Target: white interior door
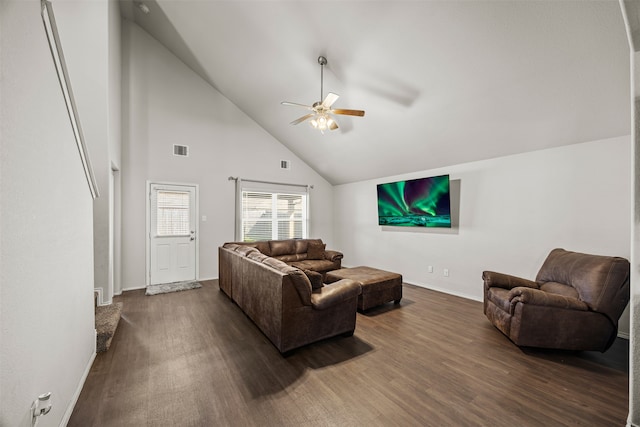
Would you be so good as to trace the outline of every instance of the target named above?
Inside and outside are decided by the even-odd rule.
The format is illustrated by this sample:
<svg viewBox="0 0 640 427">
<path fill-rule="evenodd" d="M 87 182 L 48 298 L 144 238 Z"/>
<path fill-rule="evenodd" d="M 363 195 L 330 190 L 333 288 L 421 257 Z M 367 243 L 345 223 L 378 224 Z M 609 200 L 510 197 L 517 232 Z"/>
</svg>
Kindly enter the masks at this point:
<svg viewBox="0 0 640 427">
<path fill-rule="evenodd" d="M 150 185 L 149 226 L 149 250 L 150 254 L 149 273 L 149 284 L 157 284 L 191 280 L 196 280 L 196 255 L 197 251 L 196 220 L 197 192 L 195 186 L 181 185 L 152 184 Z"/>
</svg>

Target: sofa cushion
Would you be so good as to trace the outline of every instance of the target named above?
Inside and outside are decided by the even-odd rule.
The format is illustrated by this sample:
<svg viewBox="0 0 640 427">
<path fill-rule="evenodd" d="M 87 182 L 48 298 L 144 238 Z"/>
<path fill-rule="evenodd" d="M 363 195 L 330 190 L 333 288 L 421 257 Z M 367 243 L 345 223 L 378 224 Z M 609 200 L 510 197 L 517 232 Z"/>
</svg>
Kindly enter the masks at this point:
<svg viewBox="0 0 640 427">
<path fill-rule="evenodd" d="M 247 258 L 260 262 L 264 261 L 268 256 L 258 251 L 253 251 L 255 252 L 252 252 L 247 255 Z"/>
<path fill-rule="evenodd" d="M 290 267 L 289 265 L 284 262 L 274 258 L 268 257 L 266 257 L 266 258 L 262 260 L 262 263 L 280 271 L 284 271 L 285 268 Z"/>
<path fill-rule="evenodd" d="M 310 270 L 320 272 L 324 272 L 341 268 L 333 262 L 328 260 L 304 260 L 300 261 L 292 262 L 291 265 L 298 268 L 302 270 Z"/>
<path fill-rule="evenodd" d="M 575 299 L 579 299 L 579 296 L 577 290 L 571 286 L 566 285 L 561 283 L 553 282 L 548 282 L 540 284 L 540 290 L 550 293 L 570 297 Z"/>
<path fill-rule="evenodd" d="M 322 274 L 311 270 L 303 270 L 306 276 L 308 277 L 311 284 L 313 290 L 321 288 L 324 286 L 322 281 L 323 277 Z"/>
<path fill-rule="evenodd" d="M 290 263 L 296 261 L 298 261 L 307 259 L 307 254 L 305 253 L 301 253 L 303 254 L 291 254 L 275 256 L 274 258 L 278 259 L 285 262 Z"/>
<path fill-rule="evenodd" d="M 536 282 L 557 282 L 569 285 L 576 289 L 580 299 L 588 304 L 593 311 L 605 313 L 612 319 L 617 319 L 624 309 L 628 300 L 624 295 L 628 295 L 630 267 L 628 261 L 623 258 L 586 254 L 568 251 L 559 248 L 552 250 L 541 267 L 536 277 Z"/>
<path fill-rule="evenodd" d="M 307 250 L 307 259 L 312 260 L 320 260 L 324 259 L 324 253 L 326 246 L 326 244 L 314 242 L 309 242 Z"/>
<path fill-rule="evenodd" d="M 237 252 L 244 255 L 244 256 L 248 256 L 250 254 L 255 252 L 258 253 L 260 252 L 255 248 L 248 246 L 244 246 L 240 245 L 234 250 Z"/>
<path fill-rule="evenodd" d="M 270 251 L 270 256 L 274 257 L 282 255 L 293 254 L 295 253 L 295 240 L 289 239 L 291 240 L 275 240 L 269 241 Z"/>
<path fill-rule="evenodd" d="M 311 243 L 317 243 L 321 244 L 323 243 L 321 239 L 296 239 L 295 242 L 295 253 L 298 254 L 305 254 L 305 257 L 308 250 L 308 245 Z"/>
</svg>

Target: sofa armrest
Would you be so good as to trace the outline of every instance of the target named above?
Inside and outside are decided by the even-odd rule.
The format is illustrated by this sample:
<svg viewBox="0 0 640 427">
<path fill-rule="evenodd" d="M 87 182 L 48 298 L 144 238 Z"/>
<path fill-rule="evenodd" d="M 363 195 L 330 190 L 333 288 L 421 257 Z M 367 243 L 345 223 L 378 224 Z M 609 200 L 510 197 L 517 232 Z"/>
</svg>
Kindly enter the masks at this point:
<svg viewBox="0 0 640 427">
<path fill-rule="evenodd" d="M 350 279 L 343 279 L 318 289 L 313 292 L 311 296 L 311 304 L 314 309 L 322 310 L 340 303 L 348 299 L 357 297 L 361 292 L 361 284 Z"/>
<path fill-rule="evenodd" d="M 527 304 L 576 310 L 585 311 L 589 311 L 589 306 L 583 301 L 574 298 L 547 292 L 541 290 L 524 287 L 515 287 L 509 293 L 509 299 L 512 304 L 519 302 Z"/>
<path fill-rule="evenodd" d="M 498 287 L 506 289 L 512 289 L 518 287 L 523 287 L 535 289 L 539 289 L 539 286 L 536 282 L 522 278 L 506 274 L 490 271 L 484 271 L 482 275 L 486 290 L 490 287 Z"/>
<path fill-rule="evenodd" d="M 343 257 L 343 253 L 333 250 L 325 250 L 324 254 L 324 258 L 328 260 L 333 261 L 341 260 Z"/>
</svg>

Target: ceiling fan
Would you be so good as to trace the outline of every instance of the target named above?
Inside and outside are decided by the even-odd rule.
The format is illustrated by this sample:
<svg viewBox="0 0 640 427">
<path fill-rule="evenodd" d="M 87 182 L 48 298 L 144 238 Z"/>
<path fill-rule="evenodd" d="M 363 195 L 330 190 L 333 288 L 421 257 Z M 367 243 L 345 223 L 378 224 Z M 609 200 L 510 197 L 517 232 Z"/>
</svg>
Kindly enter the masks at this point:
<svg viewBox="0 0 640 427">
<path fill-rule="evenodd" d="M 310 125 L 324 133 L 324 130 L 333 130 L 338 129 L 338 125 L 332 116 L 333 114 L 357 116 L 361 117 L 365 115 L 365 111 L 361 110 L 341 109 L 330 108 L 340 96 L 334 93 L 329 93 L 323 100 L 323 73 L 324 67 L 327 63 L 327 59 L 323 56 L 318 56 L 318 62 L 321 67 L 321 101 L 316 102 L 310 106 L 302 104 L 290 102 L 282 102 L 281 105 L 302 107 L 312 112 L 301 117 L 291 122 L 290 125 L 296 125 L 310 119 Z"/>
</svg>

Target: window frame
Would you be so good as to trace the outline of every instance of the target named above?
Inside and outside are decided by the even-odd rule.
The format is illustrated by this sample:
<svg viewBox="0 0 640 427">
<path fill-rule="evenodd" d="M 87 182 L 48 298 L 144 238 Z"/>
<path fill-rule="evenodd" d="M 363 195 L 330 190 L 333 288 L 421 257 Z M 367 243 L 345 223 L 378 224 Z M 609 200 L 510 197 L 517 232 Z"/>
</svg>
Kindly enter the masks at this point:
<svg viewBox="0 0 640 427">
<path fill-rule="evenodd" d="M 263 240 L 277 240 L 279 237 L 279 229 L 278 225 L 282 223 L 291 222 L 291 218 L 278 218 L 278 211 L 277 206 L 278 196 L 300 196 L 302 201 L 302 217 L 300 221 L 302 231 L 301 235 L 294 238 L 307 238 L 310 234 L 310 200 L 309 187 L 305 186 L 251 182 L 242 182 L 238 179 L 236 190 L 236 220 L 235 241 L 245 241 L 246 236 L 245 229 L 246 218 L 244 202 L 245 200 L 244 193 L 258 193 L 269 194 L 271 198 L 271 217 L 264 222 L 270 221 L 271 225 L 271 237 Z M 261 240 L 247 240 L 250 241 L 263 241 Z"/>
</svg>

